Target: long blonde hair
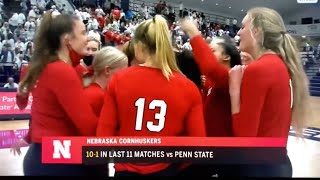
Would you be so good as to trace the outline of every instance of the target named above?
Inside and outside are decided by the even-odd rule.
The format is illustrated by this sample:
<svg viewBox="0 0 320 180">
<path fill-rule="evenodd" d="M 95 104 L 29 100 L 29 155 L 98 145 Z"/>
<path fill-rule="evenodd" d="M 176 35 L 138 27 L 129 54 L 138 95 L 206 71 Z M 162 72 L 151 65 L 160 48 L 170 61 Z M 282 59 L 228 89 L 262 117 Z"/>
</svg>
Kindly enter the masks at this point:
<svg viewBox="0 0 320 180">
<path fill-rule="evenodd" d="M 249 9 L 248 14 L 252 18 L 251 29 L 251 33 L 254 28 L 263 30 L 258 42 L 261 46 L 261 48 L 269 49 L 277 53 L 281 58 L 285 64 L 288 70 L 292 82 L 293 94 L 293 99 L 292 120 L 291 124 L 295 131 L 301 133 L 306 124 L 306 122 L 310 117 L 310 106 L 309 97 L 310 99 L 309 90 L 309 81 L 303 68 L 299 54 L 298 55 L 299 50 L 294 39 L 291 35 L 287 33 L 285 25 L 283 20 L 279 13 L 272 9 L 263 7 Z"/>
<path fill-rule="evenodd" d="M 173 71 L 181 72 L 178 67 L 176 61 L 175 53 L 174 53 L 171 41 L 168 25 L 166 20 L 160 15 L 156 15 L 151 19 L 147 20 L 140 24 L 136 29 L 134 36 L 134 42 L 136 43 L 140 42 L 144 45 L 144 49 L 145 49 L 151 54 L 155 55 L 155 63 L 162 72 L 165 77 L 169 80 L 170 76 L 171 76 Z"/>
</svg>

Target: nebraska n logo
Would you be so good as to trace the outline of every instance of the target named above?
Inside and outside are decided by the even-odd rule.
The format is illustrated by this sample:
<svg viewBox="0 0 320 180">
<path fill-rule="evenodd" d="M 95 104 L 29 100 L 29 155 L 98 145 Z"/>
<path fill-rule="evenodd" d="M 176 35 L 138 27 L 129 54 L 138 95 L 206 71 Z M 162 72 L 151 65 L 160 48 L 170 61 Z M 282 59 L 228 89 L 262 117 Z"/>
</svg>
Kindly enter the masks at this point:
<svg viewBox="0 0 320 180">
<path fill-rule="evenodd" d="M 60 159 L 62 154 L 62 157 L 65 159 L 70 159 L 71 157 L 70 148 L 71 144 L 71 140 L 63 140 L 63 145 L 60 140 L 53 140 L 54 151 L 53 154 L 53 159 Z"/>
</svg>

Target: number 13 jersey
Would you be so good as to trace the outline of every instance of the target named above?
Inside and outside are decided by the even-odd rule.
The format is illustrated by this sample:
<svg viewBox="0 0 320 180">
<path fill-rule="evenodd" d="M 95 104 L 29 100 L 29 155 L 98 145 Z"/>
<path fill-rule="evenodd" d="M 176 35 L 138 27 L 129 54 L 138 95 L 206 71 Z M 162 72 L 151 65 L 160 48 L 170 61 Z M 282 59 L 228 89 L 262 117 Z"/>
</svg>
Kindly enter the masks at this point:
<svg viewBox="0 0 320 180">
<path fill-rule="evenodd" d="M 203 106 L 200 92 L 194 83 L 178 72 L 174 72 L 168 81 L 159 69 L 142 66 L 133 66 L 115 73 L 112 77 L 106 89 L 104 101 L 104 105 L 101 112 L 97 130 L 97 136 L 112 136 L 116 134 L 122 136 L 194 136 L 199 137 L 206 136 L 205 129 L 205 125 L 203 115 Z M 161 170 L 155 167 L 151 168 L 144 166 L 141 169 L 136 167 L 130 170 L 143 174 L 150 173 Z"/>
<path fill-rule="evenodd" d="M 203 116 L 202 102 L 200 93 L 196 85 L 188 79 L 182 74 L 175 71 L 168 81 L 159 69 L 141 66 L 134 66 L 121 71 L 113 75 L 106 89 L 104 101 L 104 105 L 101 112 L 97 131 L 97 135 L 102 136 L 114 136 L 117 130 L 120 136 L 178 136 L 182 135 L 187 136 L 205 136 L 205 130 Z"/>
</svg>

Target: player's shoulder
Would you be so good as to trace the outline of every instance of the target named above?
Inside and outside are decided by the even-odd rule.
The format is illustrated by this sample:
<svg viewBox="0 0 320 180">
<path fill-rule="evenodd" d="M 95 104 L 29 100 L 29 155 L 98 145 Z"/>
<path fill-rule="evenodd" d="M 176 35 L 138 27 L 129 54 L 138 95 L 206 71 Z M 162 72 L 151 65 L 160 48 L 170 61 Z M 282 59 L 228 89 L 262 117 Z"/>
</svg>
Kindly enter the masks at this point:
<svg viewBox="0 0 320 180">
<path fill-rule="evenodd" d="M 140 66 L 139 65 L 135 66 L 131 66 L 124 69 L 118 71 L 114 74 L 112 78 L 115 79 L 123 81 L 136 81 L 134 80 L 140 81 L 142 77 L 146 77 L 153 78 L 154 76 L 159 77 L 161 70 L 154 68 L 144 66 Z"/>
<path fill-rule="evenodd" d="M 102 97 L 104 96 L 104 92 L 102 88 L 101 87 L 100 88 L 98 84 L 94 83 L 92 83 L 89 87 L 85 88 L 84 91 L 85 95 L 91 97 Z"/>
<path fill-rule="evenodd" d="M 76 75 L 74 68 L 70 65 L 60 60 L 54 62 L 52 62 L 47 65 L 45 69 L 45 71 L 51 75 L 52 74 L 54 74 L 55 77 L 61 77 L 59 76 L 66 77 L 67 77 L 71 75 Z"/>
<path fill-rule="evenodd" d="M 276 76 L 280 75 L 278 73 L 274 73 L 275 69 L 277 71 L 281 69 L 284 70 L 286 70 L 286 68 L 283 62 L 279 56 L 275 54 L 266 54 L 262 56 L 258 59 L 259 60 L 253 62 L 248 65 L 245 71 L 245 74 L 257 77 L 266 78 L 270 78 L 270 76 Z M 267 76 L 265 75 L 268 74 Z"/>
<path fill-rule="evenodd" d="M 140 66 L 131 66 L 126 68 L 125 68 L 116 72 L 113 76 L 114 76 L 118 79 L 120 79 L 126 76 L 130 76 L 131 74 L 135 74 L 138 72 L 135 72 L 140 70 L 139 67 Z"/>
<path fill-rule="evenodd" d="M 76 72 L 72 66 L 60 60 L 57 60 L 57 61 L 49 63 L 45 68 L 43 71 L 41 76 L 45 76 L 48 81 L 60 82 L 60 84 L 64 84 L 62 82 L 68 81 L 72 81 L 79 80 L 78 76 L 77 76 Z"/>
<path fill-rule="evenodd" d="M 66 70 L 72 70 L 73 68 L 72 66 L 60 60 L 57 60 L 57 61 L 49 63 L 47 66 L 48 69 L 52 71 L 58 71 L 60 72 Z"/>
</svg>

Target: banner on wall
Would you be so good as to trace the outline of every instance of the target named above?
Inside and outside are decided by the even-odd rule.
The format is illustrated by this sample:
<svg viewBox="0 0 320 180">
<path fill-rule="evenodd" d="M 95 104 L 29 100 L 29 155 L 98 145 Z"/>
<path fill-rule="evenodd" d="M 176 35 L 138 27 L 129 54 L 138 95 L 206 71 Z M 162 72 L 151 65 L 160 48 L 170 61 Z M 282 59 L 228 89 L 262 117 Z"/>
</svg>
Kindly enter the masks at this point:
<svg viewBox="0 0 320 180">
<path fill-rule="evenodd" d="M 286 25 L 287 32 L 292 35 L 297 36 L 320 36 L 320 24 L 309 24 L 307 25 Z"/>
<path fill-rule="evenodd" d="M 24 119 L 29 117 L 30 115 L 31 105 L 33 97 L 31 96 L 29 96 L 28 104 L 26 108 L 24 110 L 20 110 L 16 104 L 16 90 L 14 89 L 15 90 L 0 91 L 0 120 L 17 119 Z"/>
<path fill-rule="evenodd" d="M 298 3 L 305 4 L 311 4 L 318 3 L 318 0 L 297 0 Z"/>
</svg>

